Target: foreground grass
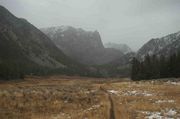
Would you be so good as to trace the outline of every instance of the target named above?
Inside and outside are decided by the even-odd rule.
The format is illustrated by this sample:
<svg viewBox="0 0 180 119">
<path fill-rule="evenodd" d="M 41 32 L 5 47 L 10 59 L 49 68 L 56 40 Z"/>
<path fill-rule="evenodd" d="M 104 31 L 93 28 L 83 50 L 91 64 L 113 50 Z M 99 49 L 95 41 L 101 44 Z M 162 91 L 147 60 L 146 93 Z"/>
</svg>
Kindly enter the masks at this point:
<svg viewBox="0 0 180 119">
<path fill-rule="evenodd" d="M 120 81 L 116 79 L 95 79 L 79 77 L 54 76 L 52 77 L 27 77 L 24 81 L 12 82 L 0 82 L 0 119 L 67 119 L 109 119 L 113 112 L 113 116 L 115 119 L 152 118 L 164 117 L 175 118 L 180 118 L 180 87 L 179 83 L 175 83 L 159 81 L 155 82 L 149 81 L 145 81 L 133 82 L 123 79 Z M 112 101 L 111 103 L 110 98 Z"/>
</svg>

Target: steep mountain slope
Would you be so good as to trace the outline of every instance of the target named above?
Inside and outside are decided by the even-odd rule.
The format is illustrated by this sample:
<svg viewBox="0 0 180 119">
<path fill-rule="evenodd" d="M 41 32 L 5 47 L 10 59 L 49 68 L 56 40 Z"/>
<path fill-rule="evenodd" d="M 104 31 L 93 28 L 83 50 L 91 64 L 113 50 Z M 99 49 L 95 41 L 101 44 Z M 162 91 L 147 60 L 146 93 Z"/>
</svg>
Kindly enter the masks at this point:
<svg viewBox="0 0 180 119">
<path fill-rule="evenodd" d="M 109 63 L 110 64 L 114 66 L 118 66 L 129 65 L 131 61 L 133 58 L 134 56 L 135 58 L 136 53 L 134 52 L 130 52 L 124 55 L 120 58 Z"/>
<path fill-rule="evenodd" d="M 141 48 L 140 49 L 137 54 L 138 57 L 142 58 L 146 55 L 148 54 L 150 55 L 154 54 L 161 55 L 165 55 L 167 56 L 177 52 L 179 49 L 180 51 L 180 32 L 176 32 L 178 33 L 174 33 L 161 38 L 159 38 L 153 39 L 148 42 Z"/>
<path fill-rule="evenodd" d="M 13 67 L 17 68 L 21 67 L 23 71 L 24 70 L 28 70 L 27 73 L 29 70 L 29 73 L 37 68 L 48 69 L 56 69 L 60 68 L 63 69 L 72 67 L 77 65 L 73 62 L 60 51 L 49 38 L 45 35 L 39 30 L 27 21 L 25 19 L 21 19 L 16 17 L 10 13 L 7 9 L 2 6 L 0 6 L 0 69 L 4 71 L 3 68 L 10 69 Z"/>
<path fill-rule="evenodd" d="M 126 77 L 130 76 L 131 66 L 131 62 L 133 57 L 135 57 L 135 53 L 133 52 L 129 52 L 131 53 L 128 53 L 124 55 L 120 58 L 110 62 L 110 63 L 103 65 L 97 68 L 101 69 L 99 70 L 102 71 L 101 74 L 104 75 L 112 77 Z"/>
<path fill-rule="evenodd" d="M 95 31 L 96 32 L 86 31 L 82 29 L 78 29 L 68 26 L 63 26 L 59 27 L 53 27 L 40 29 L 48 36 L 49 36 L 59 49 L 61 49 L 65 54 L 74 59 L 75 59 L 81 63 L 89 65 L 103 64 L 109 62 L 118 58 L 122 56 L 123 54 L 123 53 L 115 49 L 109 48 L 104 48 L 99 32 Z"/>
<path fill-rule="evenodd" d="M 118 44 L 109 42 L 109 43 L 104 44 L 105 47 L 108 48 L 113 48 L 119 50 L 125 54 L 132 52 L 131 48 L 127 45 L 125 44 Z"/>
</svg>

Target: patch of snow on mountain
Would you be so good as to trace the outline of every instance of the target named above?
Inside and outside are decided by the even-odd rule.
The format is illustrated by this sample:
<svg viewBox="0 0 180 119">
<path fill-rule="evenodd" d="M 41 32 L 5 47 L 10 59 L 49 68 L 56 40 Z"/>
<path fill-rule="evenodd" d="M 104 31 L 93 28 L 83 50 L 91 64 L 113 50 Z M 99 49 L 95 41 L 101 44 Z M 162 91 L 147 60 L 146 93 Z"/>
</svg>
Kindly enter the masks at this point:
<svg viewBox="0 0 180 119">
<path fill-rule="evenodd" d="M 180 37 L 180 33 L 179 31 L 176 35 L 176 37 Z"/>
<path fill-rule="evenodd" d="M 61 37 L 64 37 L 66 35 L 62 34 L 61 33 Z"/>
<path fill-rule="evenodd" d="M 61 30 L 61 32 L 67 31 L 69 29 L 69 26 L 61 26 L 59 28 Z M 58 27 L 57 27 L 58 28 Z"/>
<path fill-rule="evenodd" d="M 150 56 L 154 54 L 154 52 L 153 51 L 149 51 L 148 53 Z"/>
</svg>

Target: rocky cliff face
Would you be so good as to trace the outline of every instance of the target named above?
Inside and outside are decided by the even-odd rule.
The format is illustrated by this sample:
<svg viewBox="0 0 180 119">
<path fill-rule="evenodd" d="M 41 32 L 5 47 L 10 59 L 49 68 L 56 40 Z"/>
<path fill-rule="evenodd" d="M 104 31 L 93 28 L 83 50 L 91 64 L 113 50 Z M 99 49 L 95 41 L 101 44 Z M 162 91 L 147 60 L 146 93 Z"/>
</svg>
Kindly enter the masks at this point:
<svg viewBox="0 0 180 119">
<path fill-rule="evenodd" d="M 158 55 L 163 55 L 168 56 L 174 53 L 175 53 L 180 50 L 180 32 L 176 32 L 178 33 L 174 33 L 161 38 L 158 38 L 150 40 L 150 41 L 143 45 L 143 47 L 137 52 L 137 56 L 141 58 L 142 58 L 146 55 L 148 54 L 151 55 L 155 54 Z"/>
<path fill-rule="evenodd" d="M 124 53 L 125 54 L 132 52 L 131 48 L 127 45 L 126 44 L 122 44 L 110 43 L 111 42 L 105 44 L 106 49 L 107 48 L 113 48 L 118 50 Z"/>
<path fill-rule="evenodd" d="M 82 29 L 78 29 L 68 26 L 63 26 L 59 27 L 55 27 L 47 28 L 40 29 L 48 36 L 49 36 L 59 49 L 60 49 L 67 55 L 73 59 L 74 59 L 80 62 L 81 63 L 89 65 L 103 64 L 111 61 L 117 58 L 118 57 L 122 56 L 122 52 L 119 51 L 115 49 L 108 48 L 104 48 L 99 32 L 95 31 L 94 32 L 90 31 L 86 31 Z"/>
</svg>

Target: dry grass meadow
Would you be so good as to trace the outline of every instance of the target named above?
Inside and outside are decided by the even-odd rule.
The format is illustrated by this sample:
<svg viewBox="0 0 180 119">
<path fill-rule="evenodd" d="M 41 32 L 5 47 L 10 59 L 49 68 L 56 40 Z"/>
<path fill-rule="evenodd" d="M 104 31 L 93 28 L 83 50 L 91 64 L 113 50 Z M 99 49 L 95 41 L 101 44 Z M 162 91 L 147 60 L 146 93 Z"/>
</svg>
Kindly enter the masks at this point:
<svg viewBox="0 0 180 119">
<path fill-rule="evenodd" d="M 24 80 L 0 82 L 0 119 L 145 119 L 143 118 L 152 119 L 180 119 L 180 82 L 160 81 L 141 81 L 133 82 L 127 79 L 99 79 L 78 77 L 56 76 L 52 76 L 50 77 L 28 77 Z"/>
</svg>

